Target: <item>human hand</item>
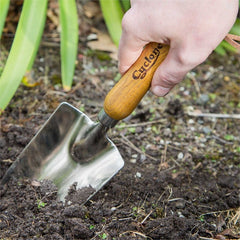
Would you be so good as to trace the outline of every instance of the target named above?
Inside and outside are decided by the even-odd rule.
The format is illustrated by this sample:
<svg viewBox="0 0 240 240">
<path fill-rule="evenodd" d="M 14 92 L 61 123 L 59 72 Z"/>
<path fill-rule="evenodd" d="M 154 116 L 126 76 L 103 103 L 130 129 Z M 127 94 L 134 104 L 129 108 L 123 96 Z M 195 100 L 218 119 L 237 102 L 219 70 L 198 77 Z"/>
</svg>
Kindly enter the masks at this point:
<svg viewBox="0 0 240 240">
<path fill-rule="evenodd" d="M 151 89 L 154 94 L 158 96 L 165 96 L 176 84 L 180 82 L 189 71 L 204 61 L 224 38 L 231 28 L 235 21 L 238 10 L 238 0 L 173 0 L 169 1 L 157 0 L 131 0 L 131 7 L 124 17 L 122 23 L 123 30 L 119 46 L 119 71 L 123 74 L 137 59 L 140 55 L 144 46 L 149 42 L 158 42 L 170 45 L 170 50 L 166 58 L 158 68 L 155 73 L 152 80 Z"/>
</svg>

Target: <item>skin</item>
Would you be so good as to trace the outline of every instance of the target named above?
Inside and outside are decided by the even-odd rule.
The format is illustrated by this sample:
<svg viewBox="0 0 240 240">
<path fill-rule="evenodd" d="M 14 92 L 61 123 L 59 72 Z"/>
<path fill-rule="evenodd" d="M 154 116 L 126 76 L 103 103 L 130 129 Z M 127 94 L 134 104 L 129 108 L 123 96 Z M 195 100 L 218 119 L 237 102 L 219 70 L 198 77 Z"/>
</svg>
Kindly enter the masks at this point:
<svg viewBox="0 0 240 240">
<path fill-rule="evenodd" d="M 170 44 L 170 50 L 168 56 L 158 68 L 155 73 L 152 82 L 151 89 L 154 94 L 158 96 L 165 96 L 176 84 L 180 82 L 189 71 L 204 61 L 224 38 L 227 34 L 235 22 L 238 10 L 238 0 L 145 0 L 131 0 L 131 7 L 126 13 L 123 18 L 122 25 L 123 30 L 119 46 L 119 70 L 122 75 L 135 62 L 140 55 L 144 46 L 150 42 L 156 42 Z"/>
</svg>

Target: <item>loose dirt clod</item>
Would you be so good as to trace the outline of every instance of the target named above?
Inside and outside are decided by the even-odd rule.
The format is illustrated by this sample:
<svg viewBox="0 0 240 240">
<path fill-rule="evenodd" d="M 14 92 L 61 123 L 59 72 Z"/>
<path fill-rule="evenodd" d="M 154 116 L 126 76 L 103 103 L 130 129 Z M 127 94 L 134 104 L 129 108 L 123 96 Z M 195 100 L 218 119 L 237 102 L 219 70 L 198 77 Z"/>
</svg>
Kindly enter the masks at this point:
<svg viewBox="0 0 240 240">
<path fill-rule="evenodd" d="M 82 204 L 86 202 L 86 200 L 96 192 L 96 191 L 97 190 L 92 187 L 91 186 L 78 189 L 77 190 L 77 185 L 75 182 L 70 188 L 68 194 L 65 198 L 65 200 L 67 204 L 71 203 L 72 204 L 76 203 L 81 205 Z"/>
</svg>

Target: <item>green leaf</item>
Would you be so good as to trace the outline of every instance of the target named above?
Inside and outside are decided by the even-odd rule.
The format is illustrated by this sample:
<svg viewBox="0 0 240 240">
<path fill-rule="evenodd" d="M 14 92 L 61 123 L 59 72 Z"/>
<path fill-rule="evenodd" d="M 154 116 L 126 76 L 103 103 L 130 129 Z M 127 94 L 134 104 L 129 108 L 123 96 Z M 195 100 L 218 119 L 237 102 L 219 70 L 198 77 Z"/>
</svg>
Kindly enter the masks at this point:
<svg viewBox="0 0 240 240">
<path fill-rule="evenodd" d="M 129 132 L 134 133 L 136 132 L 136 128 L 134 127 L 129 127 L 128 130 Z"/>
<path fill-rule="evenodd" d="M 209 93 L 209 96 L 212 101 L 214 101 L 216 99 L 217 95 L 214 93 Z"/>
<path fill-rule="evenodd" d="M 234 136 L 232 135 L 227 134 L 227 135 L 224 136 L 224 139 L 230 141 L 234 140 Z"/>
<path fill-rule="evenodd" d="M 39 42 L 42 35 L 42 26 L 45 22 L 46 18 L 47 0 L 25 0 L 14 40 L 5 66 L 2 75 L 0 79 L 0 114 L 6 107 L 15 93 L 32 59 L 32 55 L 36 53 L 36 48 Z"/>
<path fill-rule="evenodd" d="M 240 19 L 238 18 L 237 18 L 233 26 L 230 31 L 231 35 L 232 34 L 240 35 Z"/>
<path fill-rule="evenodd" d="M 109 33 L 114 43 L 118 46 L 120 39 L 122 31 L 121 22 L 123 17 L 123 13 L 120 2 L 116 0 L 100 0 L 100 4 L 105 22 Z"/>
<path fill-rule="evenodd" d="M 226 55 L 227 51 L 232 52 L 237 52 L 237 51 L 234 47 L 224 40 L 225 41 L 223 41 L 219 44 L 215 50 L 218 54 L 222 56 Z M 233 26 L 230 31 L 231 34 L 240 35 L 240 19 L 238 18 L 237 18 Z"/>
<path fill-rule="evenodd" d="M 40 200 L 37 200 L 38 204 L 38 209 L 42 208 L 46 206 L 46 203 Z"/>
<path fill-rule="evenodd" d="M 90 225 L 89 229 L 91 230 L 95 228 L 95 226 L 94 225 Z"/>
<path fill-rule="evenodd" d="M 0 38 L 1 40 L 1 36 L 5 21 L 5 17 L 6 18 L 9 6 L 10 0 L 0 0 Z"/>
<path fill-rule="evenodd" d="M 216 47 L 215 52 L 222 56 L 225 56 L 226 54 L 226 52 L 223 46 L 222 47 L 222 43 L 220 44 Z"/>
<path fill-rule="evenodd" d="M 75 0 L 59 0 L 60 12 L 61 35 L 61 62 L 62 82 L 64 90 L 68 91 L 71 89 L 73 78 L 75 67 L 75 63 L 77 54 L 78 44 L 78 19 L 77 8 Z"/>
<path fill-rule="evenodd" d="M 107 234 L 105 233 L 102 234 L 102 239 L 106 239 L 107 238 Z"/>
<path fill-rule="evenodd" d="M 122 6 L 124 12 L 126 12 L 130 7 L 130 1 L 128 0 L 120 0 L 120 2 Z"/>
</svg>

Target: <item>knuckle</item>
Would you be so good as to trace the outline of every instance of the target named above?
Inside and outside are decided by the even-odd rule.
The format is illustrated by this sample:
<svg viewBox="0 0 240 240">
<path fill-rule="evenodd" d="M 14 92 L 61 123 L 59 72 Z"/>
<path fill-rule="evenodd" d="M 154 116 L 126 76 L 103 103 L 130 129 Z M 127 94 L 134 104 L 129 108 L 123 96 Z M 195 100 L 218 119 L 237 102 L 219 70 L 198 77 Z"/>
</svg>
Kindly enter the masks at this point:
<svg viewBox="0 0 240 240">
<path fill-rule="evenodd" d="M 161 81 L 161 85 L 164 85 L 162 86 L 170 88 L 172 87 L 181 81 L 182 80 L 178 78 L 175 74 L 167 72 L 163 72 L 159 77 L 159 81 Z"/>
<path fill-rule="evenodd" d="M 179 65 L 187 67 L 185 68 L 187 69 L 191 69 L 205 61 L 207 57 L 211 54 L 212 51 L 211 50 L 202 48 L 195 46 L 194 48 L 185 50 L 186 51 L 180 51 L 177 57 L 177 62 L 178 60 Z"/>
<path fill-rule="evenodd" d="M 125 13 L 122 19 L 122 27 L 123 31 L 127 32 L 131 32 L 130 33 L 135 29 L 133 29 L 135 18 L 131 10 L 131 9 Z"/>
</svg>

